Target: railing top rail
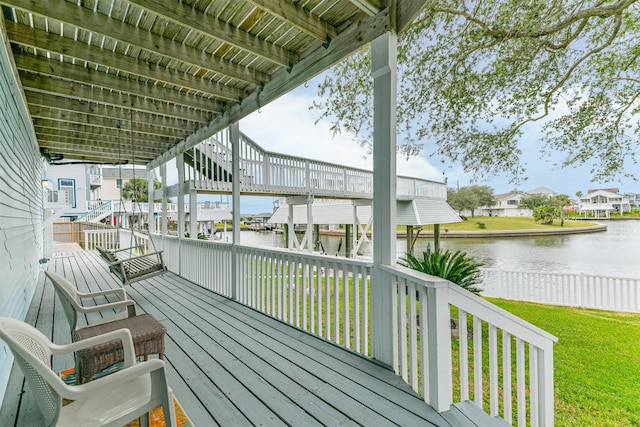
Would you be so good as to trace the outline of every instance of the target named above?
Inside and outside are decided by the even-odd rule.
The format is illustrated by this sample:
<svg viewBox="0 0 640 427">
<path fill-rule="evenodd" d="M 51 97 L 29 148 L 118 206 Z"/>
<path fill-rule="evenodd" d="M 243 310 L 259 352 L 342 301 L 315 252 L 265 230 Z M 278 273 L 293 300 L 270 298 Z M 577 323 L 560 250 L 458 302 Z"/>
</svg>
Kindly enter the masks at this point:
<svg viewBox="0 0 640 427">
<path fill-rule="evenodd" d="M 370 268 L 374 265 L 371 261 L 340 257 L 304 252 L 302 252 L 295 250 L 280 248 L 258 248 L 249 246 L 237 245 L 238 248 L 248 252 L 266 252 L 275 253 L 283 256 L 287 256 L 295 258 L 303 258 L 311 260 L 315 260 L 325 262 L 332 262 L 344 264 L 349 264 L 366 268 Z"/>
<path fill-rule="evenodd" d="M 524 337 L 535 346 L 543 349 L 554 342 L 558 341 L 557 337 L 495 305 L 451 282 L 435 276 L 430 276 L 402 266 L 394 266 L 382 265 L 381 269 L 390 273 L 415 282 L 425 287 L 430 288 L 448 286 L 449 292 L 449 302 L 471 314 L 491 323 L 495 323 L 502 329 L 515 336 Z"/>
<path fill-rule="evenodd" d="M 514 273 L 519 274 L 551 275 L 576 276 L 592 277 L 601 278 L 608 278 L 612 279 L 621 280 L 640 281 L 640 278 L 636 277 L 636 278 L 617 276 L 602 275 L 590 273 L 576 272 L 564 272 L 524 270 L 509 270 L 493 268 L 489 268 L 483 267 L 480 271 L 489 272 Z"/>
<path fill-rule="evenodd" d="M 240 132 L 241 137 L 251 144 L 259 151 L 270 156 L 277 156 L 289 159 L 295 160 L 308 161 L 314 164 L 339 168 L 362 173 L 372 174 L 373 172 L 370 170 L 348 166 L 322 161 L 296 156 L 289 155 L 281 153 L 267 151 L 245 134 Z M 433 180 L 404 176 L 398 176 L 397 178 L 407 179 L 444 185 L 444 183 Z"/>
<path fill-rule="evenodd" d="M 100 210 L 105 209 L 113 204 L 111 200 L 106 200 L 108 201 L 105 201 L 101 204 L 95 207 L 91 210 L 88 212 L 84 214 L 79 216 L 76 220 L 76 221 L 80 221 L 85 218 L 88 217 L 93 214 Z"/>
</svg>

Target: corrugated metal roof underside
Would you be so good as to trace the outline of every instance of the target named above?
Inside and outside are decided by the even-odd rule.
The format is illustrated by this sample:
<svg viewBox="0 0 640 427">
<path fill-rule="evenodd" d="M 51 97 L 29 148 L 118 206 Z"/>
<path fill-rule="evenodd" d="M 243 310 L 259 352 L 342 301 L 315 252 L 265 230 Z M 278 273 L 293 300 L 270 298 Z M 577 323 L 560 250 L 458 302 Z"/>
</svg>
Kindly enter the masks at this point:
<svg viewBox="0 0 640 427">
<path fill-rule="evenodd" d="M 412 225 L 417 226 L 435 224 L 443 224 L 461 222 L 459 215 L 443 200 L 423 199 L 418 199 L 411 201 L 397 201 L 397 225 Z M 312 208 L 313 224 L 331 225 L 354 224 L 354 207 L 349 201 L 337 201 L 330 203 L 313 203 Z M 274 214 L 268 222 L 275 224 L 288 224 L 289 207 L 285 205 L 278 208 Z M 307 224 L 307 205 L 296 205 L 293 210 L 294 224 Z M 357 206 L 357 212 L 359 223 L 367 223 L 371 216 L 371 206 Z"/>
</svg>

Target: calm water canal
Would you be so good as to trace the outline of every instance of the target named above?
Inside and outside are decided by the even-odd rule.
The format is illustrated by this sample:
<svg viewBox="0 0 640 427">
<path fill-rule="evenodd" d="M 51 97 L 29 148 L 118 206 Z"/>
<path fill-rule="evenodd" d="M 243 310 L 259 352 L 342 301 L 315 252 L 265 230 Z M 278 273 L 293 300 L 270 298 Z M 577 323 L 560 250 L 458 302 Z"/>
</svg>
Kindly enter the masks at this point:
<svg viewBox="0 0 640 427">
<path fill-rule="evenodd" d="M 599 275 L 640 278 L 640 220 L 604 221 L 608 228 L 606 232 L 572 235 L 507 238 L 441 239 L 443 249 L 463 250 L 475 258 L 485 263 L 487 267 L 514 270 L 524 270 L 566 272 L 580 272 Z M 245 231 L 241 236 L 242 244 L 272 247 L 283 247 L 283 238 L 281 234 Z M 341 238 L 334 236 L 322 236 L 321 238 L 326 254 L 336 254 Z M 415 252 L 419 253 L 425 250 L 428 243 L 433 239 L 420 238 L 416 244 Z M 399 256 L 403 256 L 406 248 L 405 239 L 398 239 L 397 249 Z M 364 255 L 370 255 L 370 247 L 364 247 Z M 344 245 L 342 245 L 342 255 L 344 255 Z"/>
</svg>

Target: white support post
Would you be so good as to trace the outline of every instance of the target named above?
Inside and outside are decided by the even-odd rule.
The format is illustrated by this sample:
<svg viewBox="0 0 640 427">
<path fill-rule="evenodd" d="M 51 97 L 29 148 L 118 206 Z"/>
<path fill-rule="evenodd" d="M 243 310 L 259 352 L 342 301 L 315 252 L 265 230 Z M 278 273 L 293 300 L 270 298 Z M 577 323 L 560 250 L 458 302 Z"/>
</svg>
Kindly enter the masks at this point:
<svg viewBox="0 0 640 427">
<path fill-rule="evenodd" d="M 448 282 L 436 282 L 425 290 L 427 300 L 426 305 L 427 311 L 426 319 L 428 359 L 427 364 L 428 390 L 425 396 L 428 404 L 439 412 L 444 412 L 451 409 L 452 399 L 452 364 L 450 318 L 450 311 L 448 301 Z"/>
<path fill-rule="evenodd" d="M 154 183 L 154 174 L 153 170 L 147 170 L 148 190 L 148 216 L 147 220 L 148 228 L 148 233 L 150 234 L 156 232 L 155 228 L 154 207 L 154 188 L 155 190 Z"/>
<path fill-rule="evenodd" d="M 358 217 L 358 207 L 363 206 L 371 206 L 372 202 L 371 200 L 352 200 L 353 210 L 353 228 L 354 232 L 353 234 L 352 257 L 357 258 L 359 252 L 364 243 L 373 241 L 369 239 L 369 233 L 372 233 L 373 219 L 373 211 L 368 221 L 364 224 L 361 223 Z"/>
<path fill-rule="evenodd" d="M 288 248 L 302 251 L 306 249 L 309 253 L 313 251 L 313 207 L 314 197 L 310 195 L 306 196 L 293 196 L 287 197 L 288 213 L 288 227 L 289 231 L 288 240 Z M 294 232 L 294 206 L 305 204 L 307 208 L 307 227 L 301 243 L 297 238 Z"/>
<path fill-rule="evenodd" d="M 305 231 L 305 235 L 303 241 L 303 250 L 306 243 L 307 248 L 307 252 L 311 253 L 313 250 L 313 224 L 314 226 L 312 211 L 313 213 L 313 196 L 309 196 L 306 204 L 307 212 L 307 226 Z"/>
<path fill-rule="evenodd" d="M 198 239 L 198 192 L 192 189 L 189 193 L 189 238 L 194 239 Z"/>
<path fill-rule="evenodd" d="M 371 322 L 372 354 L 374 358 L 392 366 L 397 366 L 397 332 L 394 328 L 393 288 L 390 275 L 381 269 L 380 265 L 395 265 L 396 261 L 396 85 L 397 59 L 397 35 L 390 31 L 373 40 L 371 47 L 371 69 L 374 82 L 373 91 L 373 158 L 374 162 L 373 173 L 373 216 L 376 220 L 373 225 L 375 240 L 373 247 L 373 260 L 374 264 L 371 283 Z"/>
<path fill-rule="evenodd" d="M 160 167 L 160 171 L 162 182 L 162 203 L 161 224 L 161 228 L 160 232 L 163 236 L 168 234 L 168 226 L 167 203 L 168 196 L 167 177 L 167 167 L 165 162 Z"/>
<path fill-rule="evenodd" d="M 241 188 L 240 175 L 240 138 L 239 123 L 236 122 L 229 125 L 229 136 L 232 148 L 232 240 L 232 285 L 231 298 L 237 300 L 238 296 L 239 264 L 238 262 L 237 247 L 240 243 L 240 192 Z"/>
<path fill-rule="evenodd" d="M 294 205 L 288 203 L 288 236 L 287 243 L 288 249 L 296 249 L 297 246 L 299 246 L 294 230 Z"/>
<path fill-rule="evenodd" d="M 184 237 L 185 231 L 184 192 L 185 173 L 184 166 L 184 154 L 181 153 L 176 156 L 176 164 L 178 172 L 178 194 L 177 198 L 178 218 L 177 228 L 178 238 L 178 274 L 181 274 L 181 242 Z"/>
</svg>

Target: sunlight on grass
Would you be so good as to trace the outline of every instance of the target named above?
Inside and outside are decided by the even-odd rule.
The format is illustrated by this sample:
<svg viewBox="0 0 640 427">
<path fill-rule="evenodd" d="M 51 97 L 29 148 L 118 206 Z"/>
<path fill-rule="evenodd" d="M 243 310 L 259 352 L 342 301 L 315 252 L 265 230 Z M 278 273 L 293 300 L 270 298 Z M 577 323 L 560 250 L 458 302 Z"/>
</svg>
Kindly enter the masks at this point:
<svg viewBox="0 0 640 427">
<path fill-rule="evenodd" d="M 496 299 L 488 299 L 493 303 L 557 336 L 560 341 L 554 346 L 556 411 L 556 426 L 640 426 L 640 314 L 630 314 L 549 306 Z"/>
</svg>

